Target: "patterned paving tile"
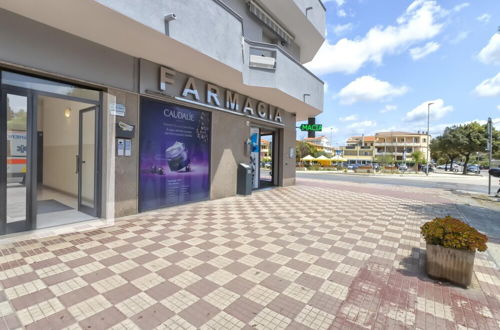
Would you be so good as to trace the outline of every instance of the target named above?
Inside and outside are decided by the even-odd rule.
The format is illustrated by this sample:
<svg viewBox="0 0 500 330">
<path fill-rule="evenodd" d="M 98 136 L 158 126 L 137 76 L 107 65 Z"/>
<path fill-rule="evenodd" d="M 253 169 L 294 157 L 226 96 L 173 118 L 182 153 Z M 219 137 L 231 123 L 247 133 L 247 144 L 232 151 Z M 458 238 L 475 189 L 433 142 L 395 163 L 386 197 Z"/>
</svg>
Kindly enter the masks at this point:
<svg viewBox="0 0 500 330">
<path fill-rule="evenodd" d="M 425 245 L 420 236 L 419 226 L 433 214 L 460 215 L 453 203 L 443 198 L 438 190 L 355 184 L 348 185 L 301 179 L 296 186 L 258 192 L 248 197 L 237 197 L 165 209 L 125 218 L 110 225 L 57 235 L 0 242 L 0 329 L 240 329 L 253 327 L 259 329 L 397 329 L 402 328 L 441 329 L 500 329 L 500 272 L 486 253 L 477 253 L 473 286 L 467 290 L 429 279 L 424 273 Z"/>
</svg>

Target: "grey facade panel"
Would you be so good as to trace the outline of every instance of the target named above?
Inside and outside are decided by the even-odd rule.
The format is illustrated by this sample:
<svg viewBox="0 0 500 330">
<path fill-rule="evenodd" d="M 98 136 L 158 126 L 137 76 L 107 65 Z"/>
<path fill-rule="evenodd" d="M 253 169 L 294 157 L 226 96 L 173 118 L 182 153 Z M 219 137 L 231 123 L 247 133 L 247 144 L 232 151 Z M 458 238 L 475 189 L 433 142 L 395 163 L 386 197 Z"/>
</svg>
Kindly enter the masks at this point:
<svg viewBox="0 0 500 330">
<path fill-rule="evenodd" d="M 155 30 L 187 45 L 241 72 L 242 60 L 242 51 L 241 38 L 243 34 L 241 21 L 226 10 L 223 6 L 212 0 L 186 0 L 180 1 L 164 0 L 146 1 L 124 0 L 95 0 L 98 2 Z M 176 14 L 176 19 L 169 22 L 166 28 L 165 16 L 169 14 Z"/>
<path fill-rule="evenodd" d="M 307 8 L 312 8 L 307 11 L 307 16 L 309 20 L 314 26 L 321 34 L 325 35 L 326 25 L 326 21 L 325 19 L 326 15 L 326 11 L 324 6 L 320 0 L 293 0 L 300 9 L 305 13 Z"/>
<path fill-rule="evenodd" d="M 2 9 L 0 11 L 0 61 L 28 67 L 55 74 L 95 83 L 101 85 L 109 86 L 132 91 L 136 89 L 135 66 L 135 59 L 132 57 L 103 46 L 50 27 Z"/>
</svg>

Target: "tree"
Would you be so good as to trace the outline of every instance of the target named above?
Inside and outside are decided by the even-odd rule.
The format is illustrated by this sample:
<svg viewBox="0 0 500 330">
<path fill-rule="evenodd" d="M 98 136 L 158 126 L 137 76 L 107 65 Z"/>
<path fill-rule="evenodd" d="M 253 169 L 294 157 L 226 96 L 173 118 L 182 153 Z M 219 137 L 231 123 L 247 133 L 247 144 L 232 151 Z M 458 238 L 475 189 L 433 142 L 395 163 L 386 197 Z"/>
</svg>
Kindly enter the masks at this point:
<svg viewBox="0 0 500 330">
<path fill-rule="evenodd" d="M 425 162 L 425 157 L 423 152 L 419 150 L 415 151 L 410 155 L 415 163 L 415 172 L 418 172 L 419 165 Z"/>
<path fill-rule="evenodd" d="M 453 126 L 450 130 L 449 134 L 453 139 L 453 143 L 455 150 L 457 150 L 459 154 L 463 156 L 464 158 L 463 174 L 467 174 L 467 166 L 469 162 L 471 154 L 482 151 L 486 149 L 487 136 L 486 127 L 476 122 L 473 122 L 468 124 L 456 126 Z"/>
<path fill-rule="evenodd" d="M 452 132 L 452 128 L 446 127 L 442 136 L 438 136 L 435 140 L 437 140 L 435 145 L 435 149 L 442 152 L 450 161 L 450 170 L 453 170 L 453 163 L 460 155 L 454 143 L 454 138 Z M 445 170 L 448 170 L 448 167 L 446 166 Z M 431 153 L 432 151 L 432 146 L 431 147 Z M 431 144 L 432 145 L 432 141 Z"/>
<path fill-rule="evenodd" d="M 300 163 L 300 159 L 304 158 L 305 156 L 310 155 L 314 156 L 313 154 L 315 153 L 316 149 L 311 145 L 305 142 L 301 141 L 297 141 L 296 144 L 296 161 Z"/>
<path fill-rule="evenodd" d="M 392 165 L 394 162 L 394 156 L 392 155 L 378 155 L 375 157 L 375 161 L 380 164 L 383 165 Z"/>
</svg>

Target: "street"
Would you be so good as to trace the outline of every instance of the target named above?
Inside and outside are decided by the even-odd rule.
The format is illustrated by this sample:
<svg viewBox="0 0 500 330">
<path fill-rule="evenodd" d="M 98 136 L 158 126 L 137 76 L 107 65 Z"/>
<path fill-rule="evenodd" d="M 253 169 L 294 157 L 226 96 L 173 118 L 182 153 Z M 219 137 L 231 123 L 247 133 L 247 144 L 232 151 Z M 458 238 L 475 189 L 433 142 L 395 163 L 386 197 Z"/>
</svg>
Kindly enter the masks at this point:
<svg viewBox="0 0 500 330">
<path fill-rule="evenodd" d="M 403 174 L 385 175 L 364 175 L 323 172 L 311 172 L 297 171 L 297 178 L 310 178 L 345 182 L 362 183 L 368 183 L 388 185 L 397 185 L 413 187 L 428 188 L 434 188 L 452 191 L 465 191 L 477 193 L 487 194 L 488 190 L 488 177 L 486 171 L 482 171 L 481 176 L 471 175 L 464 176 L 459 174 L 432 173 L 428 176 L 421 174 L 417 175 L 411 172 Z M 492 177 L 492 191 L 495 193 L 499 186 L 499 179 Z"/>
</svg>

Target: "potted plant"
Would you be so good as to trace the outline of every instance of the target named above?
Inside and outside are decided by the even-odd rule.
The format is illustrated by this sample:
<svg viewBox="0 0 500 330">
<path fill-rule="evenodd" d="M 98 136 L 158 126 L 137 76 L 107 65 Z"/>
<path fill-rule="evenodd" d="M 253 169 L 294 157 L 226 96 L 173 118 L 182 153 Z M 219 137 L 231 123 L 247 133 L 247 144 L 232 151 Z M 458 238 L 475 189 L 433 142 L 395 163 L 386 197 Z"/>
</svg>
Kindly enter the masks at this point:
<svg viewBox="0 0 500 330">
<path fill-rule="evenodd" d="M 426 269 L 427 273 L 430 277 L 449 280 L 451 282 L 467 287 L 471 284 L 475 254 L 476 250 L 481 252 L 487 249 L 487 236 L 480 233 L 474 228 L 459 220 L 450 216 L 442 218 L 437 218 L 424 224 L 421 228 L 421 232 L 426 242 Z"/>
</svg>

